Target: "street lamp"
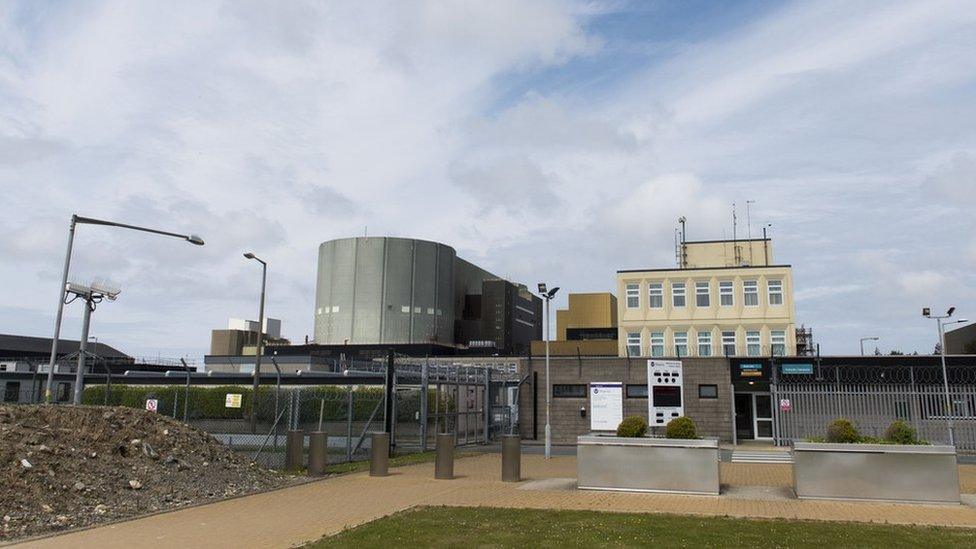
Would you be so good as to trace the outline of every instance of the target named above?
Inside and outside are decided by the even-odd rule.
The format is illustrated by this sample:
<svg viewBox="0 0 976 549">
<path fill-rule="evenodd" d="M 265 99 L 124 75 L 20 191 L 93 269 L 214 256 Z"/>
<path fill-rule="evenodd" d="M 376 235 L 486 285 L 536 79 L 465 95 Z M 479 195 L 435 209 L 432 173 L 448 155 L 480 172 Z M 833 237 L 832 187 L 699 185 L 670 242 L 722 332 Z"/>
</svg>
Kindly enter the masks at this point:
<svg viewBox="0 0 976 549">
<path fill-rule="evenodd" d="M 862 357 L 864 354 L 864 348 L 863 343 L 866 341 L 877 341 L 881 338 L 877 337 L 867 337 L 863 338 L 860 338 L 860 353 Z"/>
<path fill-rule="evenodd" d="M 251 414 L 251 425 L 252 433 L 256 432 L 256 413 L 261 361 L 263 350 L 263 327 L 266 283 L 267 263 L 249 251 L 243 254 L 245 258 L 257 261 L 262 264 L 262 278 L 257 337 L 255 365 L 253 375 L 253 384 Z"/>
<path fill-rule="evenodd" d="M 932 316 L 929 307 L 923 308 L 922 313 L 924 317 L 936 320 L 938 325 L 940 354 L 942 371 L 944 384 L 946 413 L 949 444 L 954 446 L 954 426 L 952 418 L 952 411 L 947 374 L 945 355 L 945 348 L 944 325 L 968 322 L 966 318 L 947 323 L 942 321 L 951 317 L 955 310 L 954 305 L 947 310 L 946 315 L 938 316 Z"/>
<path fill-rule="evenodd" d="M 538 283 L 538 289 L 539 293 L 545 300 L 545 340 L 546 358 L 545 362 L 546 376 L 546 413 L 545 436 L 545 459 L 551 458 L 551 436 L 550 413 L 551 387 L 550 380 L 550 358 L 549 343 L 550 337 L 549 333 L 550 329 L 550 301 L 558 291 L 560 287 L 555 287 L 548 291 L 546 283 Z"/>
<path fill-rule="evenodd" d="M 192 244 L 200 246 L 204 245 L 203 239 L 197 235 L 186 235 L 104 220 L 82 217 L 75 214 L 71 217 L 67 247 L 61 283 L 59 287 L 59 295 L 54 333 L 52 341 L 51 354 L 45 392 L 45 402 L 51 403 L 55 365 L 57 357 L 58 345 L 67 289 L 69 269 L 72 251 L 75 228 L 77 224 L 87 224 L 117 227 L 184 239 Z"/>
</svg>

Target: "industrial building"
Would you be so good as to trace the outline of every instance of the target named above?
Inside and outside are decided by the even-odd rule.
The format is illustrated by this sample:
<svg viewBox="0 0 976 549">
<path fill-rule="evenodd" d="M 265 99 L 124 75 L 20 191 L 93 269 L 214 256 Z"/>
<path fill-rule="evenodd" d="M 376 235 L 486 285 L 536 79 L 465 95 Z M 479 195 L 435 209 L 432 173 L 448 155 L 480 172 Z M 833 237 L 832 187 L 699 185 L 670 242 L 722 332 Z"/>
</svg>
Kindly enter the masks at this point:
<svg viewBox="0 0 976 549">
<path fill-rule="evenodd" d="M 556 310 L 556 339 L 549 341 L 549 352 L 551 356 L 616 356 L 618 352 L 617 337 L 617 301 L 614 295 L 608 292 L 599 293 L 569 293 L 568 298 L 568 308 Z M 532 342 L 532 356 L 543 356 L 546 351 L 546 341 L 537 340 Z"/>
<path fill-rule="evenodd" d="M 976 354 L 976 323 L 971 323 L 952 330 L 946 331 L 944 335 L 946 348 L 945 350 L 946 354 Z"/>
<path fill-rule="evenodd" d="M 255 355 L 258 338 L 258 321 L 232 318 L 228 322 L 228 329 L 211 330 L 211 340 L 210 355 L 225 356 Z M 265 345 L 289 345 L 289 341 L 281 337 L 281 320 L 272 318 L 265 318 L 262 331 Z"/>
<path fill-rule="evenodd" d="M 357 237 L 332 240 L 322 243 L 319 248 L 315 311 L 314 344 L 321 345 L 439 344 L 448 346 L 481 348 L 488 354 L 510 355 L 527 354 L 532 339 L 541 339 L 541 299 L 531 294 L 525 286 L 508 281 L 458 257 L 454 248 L 437 242 L 393 237 Z"/>
<path fill-rule="evenodd" d="M 622 270 L 617 272 L 618 295 L 623 296 L 618 305 L 618 352 L 620 356 L 682 357 L 795 355 L 797 351 L 791 265 L 774 263 L 771 239 L 687 241 L 682 237 L 677 249 L 678 267 Z"/>
</svg>

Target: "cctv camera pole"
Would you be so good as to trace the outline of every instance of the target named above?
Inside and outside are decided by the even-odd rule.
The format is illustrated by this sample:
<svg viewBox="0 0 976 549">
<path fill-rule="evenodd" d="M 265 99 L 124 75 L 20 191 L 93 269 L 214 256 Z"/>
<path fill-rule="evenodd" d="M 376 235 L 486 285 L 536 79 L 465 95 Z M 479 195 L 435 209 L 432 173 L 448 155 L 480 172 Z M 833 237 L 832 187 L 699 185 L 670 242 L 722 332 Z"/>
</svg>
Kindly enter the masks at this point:
<svg viewBox="0 0 976 549">
<path fill-rule="evenodd" d="M 74 406 L 81 405 L 84 385 L 84 371 L 86 363 L 87 353 L 87 343 L 90 324 L 91 313 L 94 307 L 92 300 L 92 295 L 90 292 L 85 298 L 83 303 L 84 307 L 82 333 L 79 344 L 78 359 L 78 363 L 76 371 L 73 401 Z"/>
<path fill-rule="evenodd" d="M 940 352 L 941 364 L 944 386 L 948 436 L 950 445 L 955 447 L 954 436 L 954 426 L 950 395 L 947 374 L 947 370 L 945 356 L 945 341 L 944 334 L 943 317 L 935 317 L 937 321 L 939 329 Z"/>
<path fill-rule="evenodd" d="M 109 221 L 83 217 L 73 214 L 69 227 L 69 234 L 61 284 L 59 288 L 59 297 L 52 342 L 47 381 L 45 391 L 45 403 L 51 403 L 55 367 L 57 356 L 60 331 L 63 317 L 64 302 L 66 294 L 66 289 L 76 224 L 87 224 L 111 226 L 179 238 L 200 246 L 204 245 L 203 239 L 196 235 L 186 235 Z"/>
<path fill-rule="evenodd" d="M 546 343 L 545 341 L 546 355 L 545 365 L 546 373 L 546 414 L 545 437 L 545 459 L 551 459 L 551 436 L 550 413 L 551 388 L 550 379 L 550 351 L 549 347 L 550 331 L 550 300 L 551 296 L 547 293 L 545 296 L 546 310 L 545 320 L 546 324 Z"/>
</svg>

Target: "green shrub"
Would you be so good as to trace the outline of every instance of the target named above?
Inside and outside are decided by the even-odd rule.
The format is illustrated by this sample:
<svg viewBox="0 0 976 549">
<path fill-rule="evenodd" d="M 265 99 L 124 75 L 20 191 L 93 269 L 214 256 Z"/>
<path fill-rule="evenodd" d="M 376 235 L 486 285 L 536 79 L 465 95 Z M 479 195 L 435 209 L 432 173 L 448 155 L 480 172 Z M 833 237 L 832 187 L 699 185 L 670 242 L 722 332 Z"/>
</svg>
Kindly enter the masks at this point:
<svg viewBox="0 0 976 549">
<path fill-rule="evenodd" d="M 834 443 L 856 443 L 860 441 L 861 437 L 857 430 L 851 421 L 842 418 L 838 418 L 831 422 L 827 427 L 826 438 L 827 442 Z"/>
<path fill-rule="evenodd" d="M 884 434 L 884 439 L 892 443 L 899 444 L 916 444 L 919 442 L 916 436 L 915 430 L 902 420 L 896 420 L 887 428 Z"/>
<path fill-rule="evenodd" d="M 631 416 L 626 418 L 618 425 L 617 432 L 617 437 L 642 437 L 646 434 L 648 427 L 647 422 L 640 416 Z"/>
<path fill-rule="evenodd" d="M 691 418 L 683 416 L 672 420 L 666 425 L 665 432 L 666 439 L 696 439 L 700 438 L 697 433 L 695 424 Z"/>
</svg>

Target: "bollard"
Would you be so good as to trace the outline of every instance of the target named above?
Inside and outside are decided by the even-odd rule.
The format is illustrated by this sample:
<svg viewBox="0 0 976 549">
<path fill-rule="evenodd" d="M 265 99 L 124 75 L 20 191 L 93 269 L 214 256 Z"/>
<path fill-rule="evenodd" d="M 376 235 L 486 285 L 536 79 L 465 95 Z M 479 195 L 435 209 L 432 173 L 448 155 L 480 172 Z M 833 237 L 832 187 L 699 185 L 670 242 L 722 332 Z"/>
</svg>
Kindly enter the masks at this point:
<svg viewBox="0 0 976 549">
<path fill-rule="evenodd" d="M 511 434 L 502 436 L 502 481 L 507 482 L 520 482 L 521 443 L 520 435 L 514 435 Z"/>
<path fill-rule="evenodd" d="M 370 461 L 370 476 L 388 476 L 389 449 L 389 433 L 373 432 L 371 436 Z"/>
<path fill-rule="evenodd" d="M 453 471 L 454 467 L 454 438 L 453 434 L 447 433 L 439 433 L 436 437 L 435 479 L 453 479 L 454 475 Z"/>
<path fill-rule="evenodd" d="M 318 431 L 309 433 L 308 474 L 312 476 L 319 476 L 324 474 L 327 466 L 327 435 L 325 432 Z"/>
<path fill-rule="evenodd" d="M 296 430 L 288 430 L 286 437 L 286 449 L 285 466 L 286 470 L 299 470 L 303 468 L 304 462 L 304 432 Z"/>
</svg>

